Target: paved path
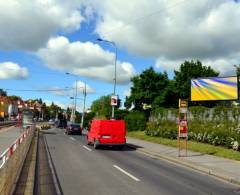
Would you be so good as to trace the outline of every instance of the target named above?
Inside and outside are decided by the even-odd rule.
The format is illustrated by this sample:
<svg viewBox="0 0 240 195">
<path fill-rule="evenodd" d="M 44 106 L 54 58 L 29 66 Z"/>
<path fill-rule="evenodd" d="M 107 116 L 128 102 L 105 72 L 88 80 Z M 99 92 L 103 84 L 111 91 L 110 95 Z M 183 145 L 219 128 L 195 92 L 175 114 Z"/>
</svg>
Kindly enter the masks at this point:
<svg viewBox="0 0 240 195">
<path fill-rule="evenodd" d="M 0 129 L 0 154 L 2 154 L 2 152 L 10 146 L 21 134 L 20 129 L 16 127 L 8 127 L 6 128 Z"/>
<path fill-rule="evenodd" d="M 230 160 L 225 158 L 217 157 L 212 155 L 208 155 L 190 151 L 188 151 L 187 156 L 188 157 L 178 157 L 178 151 L 176 148 L 154 143 L 149 142 L 137 139 L 127 137 L 127 142 L 131 144 L 137 148 L 140 151 L 151 154 L 158 157 L 166 159 L 179 164 L 185 165 L 192 168 L 202 171 L 229 181 L 231 182 L 240 184 L 240 161 Z M 181 153 L 184 154 L 184 152 Z"/>
<path fill-rule="evenodd" d="M 147 155 L 141 153 L 130 147 L 127 147 L 120 151 L 113 148 L 102 148 L 96 150 L 91 146 L 87 146 L 85 136 L 81 136 L 65 135 L 63 129 L 52 129 L 46 131 L 45 136 L 50 154 L 55 168 L 58 180 L 62 190 L 63 194 L 80 195 L 78 194 L 95 195 L 135 195 L 157 195 L 162 194 L 166 195 L 177 194 L 181 195 L 194 194 L 238 194 L 239 187 L 219 180 L 209 176 L 175 164 Z"/>
</svg>

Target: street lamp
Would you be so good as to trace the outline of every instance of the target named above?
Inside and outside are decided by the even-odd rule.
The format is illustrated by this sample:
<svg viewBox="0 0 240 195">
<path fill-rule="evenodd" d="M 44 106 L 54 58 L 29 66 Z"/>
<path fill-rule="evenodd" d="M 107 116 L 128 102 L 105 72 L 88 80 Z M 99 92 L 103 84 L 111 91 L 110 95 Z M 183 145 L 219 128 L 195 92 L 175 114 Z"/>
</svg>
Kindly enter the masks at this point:
<svg viewBox="0 0 240 195">
<path fill-rule="evenodd" d="M 98 37 L 97 41 L 102 42 L 106 42 L 112 45 L 115 49 L 115 55 L 114 70 L 114 79 L 113 92 L 114 97 L 116 93 L 116 71 L 117 55 L 117 47 L 115 43 L 116 42 L 106 40 L 99 38 Z M 114 105 L 112 105 L 112 119 L 114 119 Z"/>
<path fill-rule="evenodd" d="M 75 77 L 76 79 L 75 95 L 74 107 L 73 112 L 73 117 L 72 122 L 75 122 L 76 116 L 76 107 L 77 101 L 76 103 L 77 99 L 77 83 L 78 79 L 77 81 L 77 75 L 72 74 L 68 72 L 66 72 L 66 75 L 70 75 Z"/>
<path fill-rule="evenodd" d="M 83 109 L 81 119 L 81 128 L 83 128 L 84 119 L 85 111 L 86 97 L 86 83 L 84 83 L 83 94 L 84 98 L 77 98 L 77 99 L 81 99 L 82 100 L 83 99 Z M 70 99 L 74 99 L 74 97 L 70 97 Z"/>
</svg>

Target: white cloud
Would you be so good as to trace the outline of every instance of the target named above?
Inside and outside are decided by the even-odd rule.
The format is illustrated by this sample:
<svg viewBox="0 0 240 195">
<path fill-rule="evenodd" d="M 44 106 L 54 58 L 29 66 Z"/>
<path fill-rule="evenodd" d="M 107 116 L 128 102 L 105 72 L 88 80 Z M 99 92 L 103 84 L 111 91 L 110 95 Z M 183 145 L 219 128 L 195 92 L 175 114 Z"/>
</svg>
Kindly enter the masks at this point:
<svg viewBox="0 0 240 195">
<path fill-rule="evenodd" d="M 46 47 L 39 50 L 38 55 L 46 65 L 50 68 L 55 70 L 59 70 L 63 72 L 68 72 L 93 79 L 108 82 L 113 82 L 114 74 L 114 53 L 109 52 L 104 50 L 97 44 L 90 42 L 70 42 L 66 37 L 60 36 L 59 37 L 51 38 L 48 42 Z M 123 62 L 117 61 L 117 82 L 120 84 L 124 84 L 129 82 L 135 71 L 132 64 L 127 62 Z"/>
<path fill-rule="evenodd" d="M 15 63 L 11 62 L 4 62 L 0 63 L 0 79 L 24 79 L 28 76 L 28 72 L 27 68 L 23 67 L 22 67 L 19 65 Z"/>
<path fill-rule="evenodd" d="M 1 15 L 0 20 L 0 25 L 1 29 L 0 34 L 0 49 L 5 50 L 35 50 L 41 47 L 46 43 L 50 36 L 60 31 L 65 32 L 71 32 L 80 29 L 80 24 L 84 21 L 84 17 L 80 13 L 79 9 L 81 8 L 81 0 L 77 1 L 57 0 L 8 0 L 6 1 L 0 1 L 0 11 Z"/>
<path fill-rule="evenodd" d="M 157 64 L 161 64 L 160 60 L 171 62 L 168 66 L 163 66 L 163 68 L 173 69 L 177 65 L 174 63 L 180 61 L 182 62 L 187 59 L 199 59 L 203 61 L 216 63 L 213 67 L 224 73 L 229 71 L 229 63 L 223 64 L 219 66 L 219 62 L 239 62 L 240 22 L 239 23 L 240 13 L 240 3 L 237 3 L 232 0 L 200 0 L 184 1 L 174 0 L 170 1 L 166 0 L 161 1 L 157 0 L 135 0 L 129 1 L 125 0 L 121 1 L 115 0 L 106 0 L 101 2 L 95 1 L 92 5 L 97 13 L 98 17 L 96 32 L 102 37 L 116 42 L 118 46 L 125 48 L 132 53 L 142 56 L 150 57 L 158 59 Z M 231 58 L 235 55 L 235 59 Z"/>
<path fill-rule="evenodd" d="M 131 93 L 131 88 L 126 89 L 123 93 L 123 96 L 126 97 L 130 97 Z"/>
<path fill-rule="evenodd" d="M 78 81 L 77 83 L 77 87 L 78 91 L 77 89 L 78 93 L 80 93 L 81 94 L 82 92 L 82 95 L 85 87 L 85 83 L 81 81 Z M 89 94 L 95 93 L 95 90 L 92 88 L 87 84 L 86 85 L 86 93 Z M 74 82 L 72 86 L 75 90 L 76 88 L 76 82 Z"/>
<path fill-rule="evenodd" d="M 68 96 L 70 97 L 75 96 L 76 82 L 74 82 L 70 88 L 68 87 L 64 88 L 58 87 L 54 87 L 50 88 L 52 89 L 52 94 L 58 96 Z M 83 95 L 83 91 L 85 86 L 84 82 L 80 81 L 78 81 L 77 84 L 77 92 L 78 96 L 82 96 Z M 91 94 L 95 93 L 95 90 L 87 84 L 86 85 L 86 94 Z"/>
</svg>

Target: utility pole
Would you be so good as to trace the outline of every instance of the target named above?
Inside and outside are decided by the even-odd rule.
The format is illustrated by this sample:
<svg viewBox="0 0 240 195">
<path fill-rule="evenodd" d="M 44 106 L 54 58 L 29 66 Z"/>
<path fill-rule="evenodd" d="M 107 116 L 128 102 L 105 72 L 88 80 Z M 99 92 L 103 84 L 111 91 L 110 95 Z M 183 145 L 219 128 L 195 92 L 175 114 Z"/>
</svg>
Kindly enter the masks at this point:
<svg viewBox="0 0 240 195">
<path fill-rule="evenodd" d="M 72 122 L 75 122 L 76 118 L 76 111 L 77 97 L 77 84 L 78 80 L 77 77 L 78 79 L 77 75 L 72 74 L 68 72 L 65 74 L 73 76 L 77 79 L 76 80 L 75 95 L 74 107 L 73 112 Z"/>
<path fill-rule="evenodd" d="M 83 110 L 81 120 L 81 127 L 83 130 L 83 125 L 85 112 L 85 108 L 86 96 L 86 83 L 84 83 L 84 87 L 83 92 L 84 97 L 83 101 L 84 99 Z"/>
<path fill-rule="evenodd" d="M 117 95 L 116 94 L 116 83 L 117 77 L 116 72 L 117 56 L 117 47 L 115 43 L 116 42 L 106 40 L 99 38 L 98 37 L 97 41 L 104 42 L 111 44 L 115 49 L 115 53 L 114 66 L 114 77 L 113 92 L 113 96 Z M 115 116 L 114 115 L 114 114 L 115 110 L 114 112 L 115 107 L 116 106 L 112 105 L 112 118 L 113 120 Z"/>
</svg>

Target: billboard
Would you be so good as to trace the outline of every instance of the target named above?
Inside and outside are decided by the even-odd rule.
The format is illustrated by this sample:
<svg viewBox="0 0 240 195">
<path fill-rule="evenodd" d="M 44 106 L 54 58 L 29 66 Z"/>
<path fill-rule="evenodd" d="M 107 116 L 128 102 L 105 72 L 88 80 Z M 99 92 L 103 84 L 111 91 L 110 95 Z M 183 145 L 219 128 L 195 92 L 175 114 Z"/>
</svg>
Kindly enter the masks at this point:
<svg viewBox="0 0 240 195">
<path fill-rule="evenodd" d="M 192 79 L 191 82 L 191 101 L 200 101 L 221 100 L 237 100 L 238 98 L 238 80 L 237 76 L 232 76 L 234 77 L 218 77 L 206 78 Z"/>
</svg>

